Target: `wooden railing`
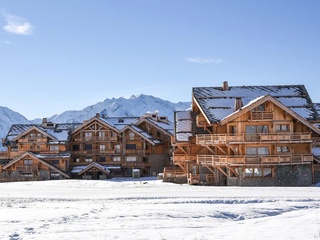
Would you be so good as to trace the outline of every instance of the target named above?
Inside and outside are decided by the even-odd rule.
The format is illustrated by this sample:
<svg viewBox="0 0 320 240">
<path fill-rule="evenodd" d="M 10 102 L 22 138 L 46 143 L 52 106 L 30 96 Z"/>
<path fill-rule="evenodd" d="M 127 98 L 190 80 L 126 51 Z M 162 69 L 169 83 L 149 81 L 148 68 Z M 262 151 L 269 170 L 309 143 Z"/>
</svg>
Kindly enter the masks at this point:
<svg viewBox="0 0 320 240">
<path fill-rule="evenodd" d="M 36 165 L 29 165 L 31 166 L 26 165 L 24 166 L 18 166 L 16 167 L 16 171 L 27 172 L 31 172 L 38 171 L 38 166 Z"/>
<path fill-rule="evenodd" d="M 255 112 L 251 112 L 251 120 L 257 121 L 262 120 L 273 120 L 273 112 L 263 111 L 253 111 Z"/>
<path fill-rule="evenodd" d="M 74 138 L 74 141 L 77 142 L 85 142 L 100 141 L 115 142 L 117 141 L 117 137 L 109 137 L 105 136 L 101 137 L 97 136 L 98 137 L 93 136 L 92 137 L 88 137 Z"/>
<path fill-rule="evenodd" d="M 242 156 L 234 156 L 212 155 L 197 155 L 197 162 L 200 164 L 216 166 L 236 165 L 253 164 L 299 164 L 308 163 L 313 161 L 313 155 L 294 154 L 296 155 L 275 155 L 253 156 L 248 155 Z"/>
<path fill-rule="evenodd" d="M 301 132 L 303 133 L 272 133 L 250 134 L 240 134 L 236 135 L 230 134 L 200 134 L 196 136 L 196 144 L 201 145 L 214 145 L 221 144 L 234 143 L 259 142 L 289 142 L 287 143 L 296 142 L 310 142 L 312 141 L 311 137 L 311 133 Z"/>
<path fill-rule="evenodd" d="M 180 162 L 191 161 L 195 161 L 197 160 L 197 156 L 195 155 L 178 154 L 173 154 L 173 163 L 175 164 Z"/>
<path fill-rule="evenodd" d="M 19 138 L 18 141 L 19 143 L 23 143 L 38 142 L 47 142 L 47 138 L 39 137 L 29 137 L 27 138 Z"/>
<path fill-rule="evenodd" d="M 151 167 L 151 164 L 147 162 L 122 162 L 122 167 L 139 168 L 144 168 Z"/>
</svg>

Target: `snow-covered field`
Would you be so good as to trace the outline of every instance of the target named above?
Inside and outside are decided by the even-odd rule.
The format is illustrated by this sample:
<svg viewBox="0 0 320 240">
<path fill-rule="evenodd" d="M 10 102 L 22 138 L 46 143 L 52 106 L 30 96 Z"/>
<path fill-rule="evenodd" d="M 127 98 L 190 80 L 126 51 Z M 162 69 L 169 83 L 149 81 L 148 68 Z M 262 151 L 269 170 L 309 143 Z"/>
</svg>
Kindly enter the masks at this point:
<svg viewBox="0 0 320 240">
<path fill-rule="evenodd" d="M 71 180 L 57 181 L 0 183 L 0 239 L 69 239 L 157 239 L 161 240 L 182 239 L 202 240 L 217 239 L 235 239 L 239 240 L 266 239 L 320 239 L 320 187 L 264 187 L 260 188 L 252 187 L 215 187 L 180 185 L 164 183 L 160 180 L 143 178 L 139 179 L 117 179 L 102 181 Z"/>
</svg>

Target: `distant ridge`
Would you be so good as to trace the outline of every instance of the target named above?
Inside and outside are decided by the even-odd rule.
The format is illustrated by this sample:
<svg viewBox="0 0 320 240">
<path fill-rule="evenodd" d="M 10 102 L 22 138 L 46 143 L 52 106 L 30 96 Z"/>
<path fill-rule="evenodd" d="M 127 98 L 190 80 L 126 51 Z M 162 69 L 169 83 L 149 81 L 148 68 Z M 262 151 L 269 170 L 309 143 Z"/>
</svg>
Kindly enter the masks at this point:
<svg viewBox="0 0 320 240">
<path fill-rule="evenodd" d="M 106 99 L 102 102 L 98 102 L 97 104 L 89 106 L 81 110 L 72 110 L 66 111 L 60 114 L 56 114 L 50 117 L 44 116 L 39 116 L 42 117 L 33 120 L 29 120 L 19 113 L 4 107 L 0 107 L 0 137 L 3 138 L 5 137 L 12 124 L 18 123 L 22 124 L 27 123 L 40 123 L 43 117 L 47 117 L 48 120 L 56 123 L 66 123 L 81 122 L 91 118 L 98 113 L 107 117 L 132 116 L 140 116 L 147 112 L 152 112 L 159 111 L 159 115 L 166 116 L 173 122 L 173 111 L 181 111 L 190 108 L 192 102 L 183 102 L 173 103 L 169 101 L 149 95 L 142 94 L 137 96 L 133 95 L 128 99 L 122 97 L 118 98 Z M 2 145 L 0 143 L 0 150 Z"/>
</svg>

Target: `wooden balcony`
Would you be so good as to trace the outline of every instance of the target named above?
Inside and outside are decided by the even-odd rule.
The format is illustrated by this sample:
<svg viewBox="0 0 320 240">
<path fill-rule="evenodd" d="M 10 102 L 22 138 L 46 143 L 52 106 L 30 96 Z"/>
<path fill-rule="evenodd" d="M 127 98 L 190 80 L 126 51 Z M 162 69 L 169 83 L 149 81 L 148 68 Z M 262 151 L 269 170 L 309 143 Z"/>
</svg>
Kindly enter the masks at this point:
<svg viewBox="0 0 320 240">
<path fill-rule="evenodd" d="M 251 120 L 256 121 L 269 121 L 273 120 L 273 112 L 263 111 L 256 111 L 254 112 L 250 112 L 250 116 Z"/>
<path fill-rule="evenodd" d="M 195 155 L 178 154 L 173 154 L 173 163 L 176 164 L 182 162 L 192 161 L 196 161 L 197 160 L 197 156 Z"/>
<path fill-rule="evenodd" d="M 46 142 L 48 141 L 47 138 L 35 137 L 30 137 L 28 138 L 20 138 L 18 139 L 18 143 L 35 143 Z"/>
<path fill-rule="evenodd" d="M 263 133 L 259 134 L 240 134 L 236 135 L 230 134 L 217 134 L 213 135 L 209 134 L 200 134 L 196 136 L 196 144 L 204 146 L 206 145 L 208 146 L 213 145 L 236 144 L 250 143 L 259 142 L 266 142 L 266 143 L 270 142 L 293 143 L 308 143 L 312 142 L 311 133 Z"/>
<path fill-rule="evenodd" d="M 197 161 L 199 164 L 215 166 L 238 166 L 254 164 L 261 165 L 274 164 L 272 165 L 291 164 L 302 164 L 309 163 L 313 161 L 313 156 L 311 155 L 295 154 L 297 155 L 276 155 L 254 156 L 247 155 L 241 156 L 234 156 L 212 155 L 197 155 Z"/>
<path fill-rule="evenodd" d="M 121 166 L 123 167 L 132 168 L 146 168 L 151 167 L 151 164 L 147 162 L 122 162 Z"/>
<path fill-rule="evenodd" d="M 24 166 L 18 166 L 16 167 L 16 171 L 23 172 L 31 172 L 29 173 L 33 172 L 38 171 L 38 166 L 36 165 L 26 165 Z"/>
<path fill-rule="evenodd" d="M 88 137 L 74 138 L 74 142 L 100 142 L 98 141 L 105 142 L 117 142 L 117 137 L 106 137 L 108 136 L 100 137 L 99 136 L 97 137 L 92 136 L 93 137 Z"/>
</svg>

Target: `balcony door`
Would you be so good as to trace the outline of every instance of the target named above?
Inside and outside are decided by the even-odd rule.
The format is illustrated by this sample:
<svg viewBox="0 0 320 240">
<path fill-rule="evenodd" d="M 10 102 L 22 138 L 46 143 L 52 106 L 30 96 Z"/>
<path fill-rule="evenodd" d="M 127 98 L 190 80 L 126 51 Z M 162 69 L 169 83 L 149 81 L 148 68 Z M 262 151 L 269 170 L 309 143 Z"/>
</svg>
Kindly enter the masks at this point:
<svg viewBox="0 0 320 240">
<path fill-rule="evenodd" d="M 260 134 L 267 133 L 268 133 L 268 126 L 266 125 L 247 125 L 246 128 L 246 140 L 249 141 L 255 142 L 260 141 Z"/>
</svg>

